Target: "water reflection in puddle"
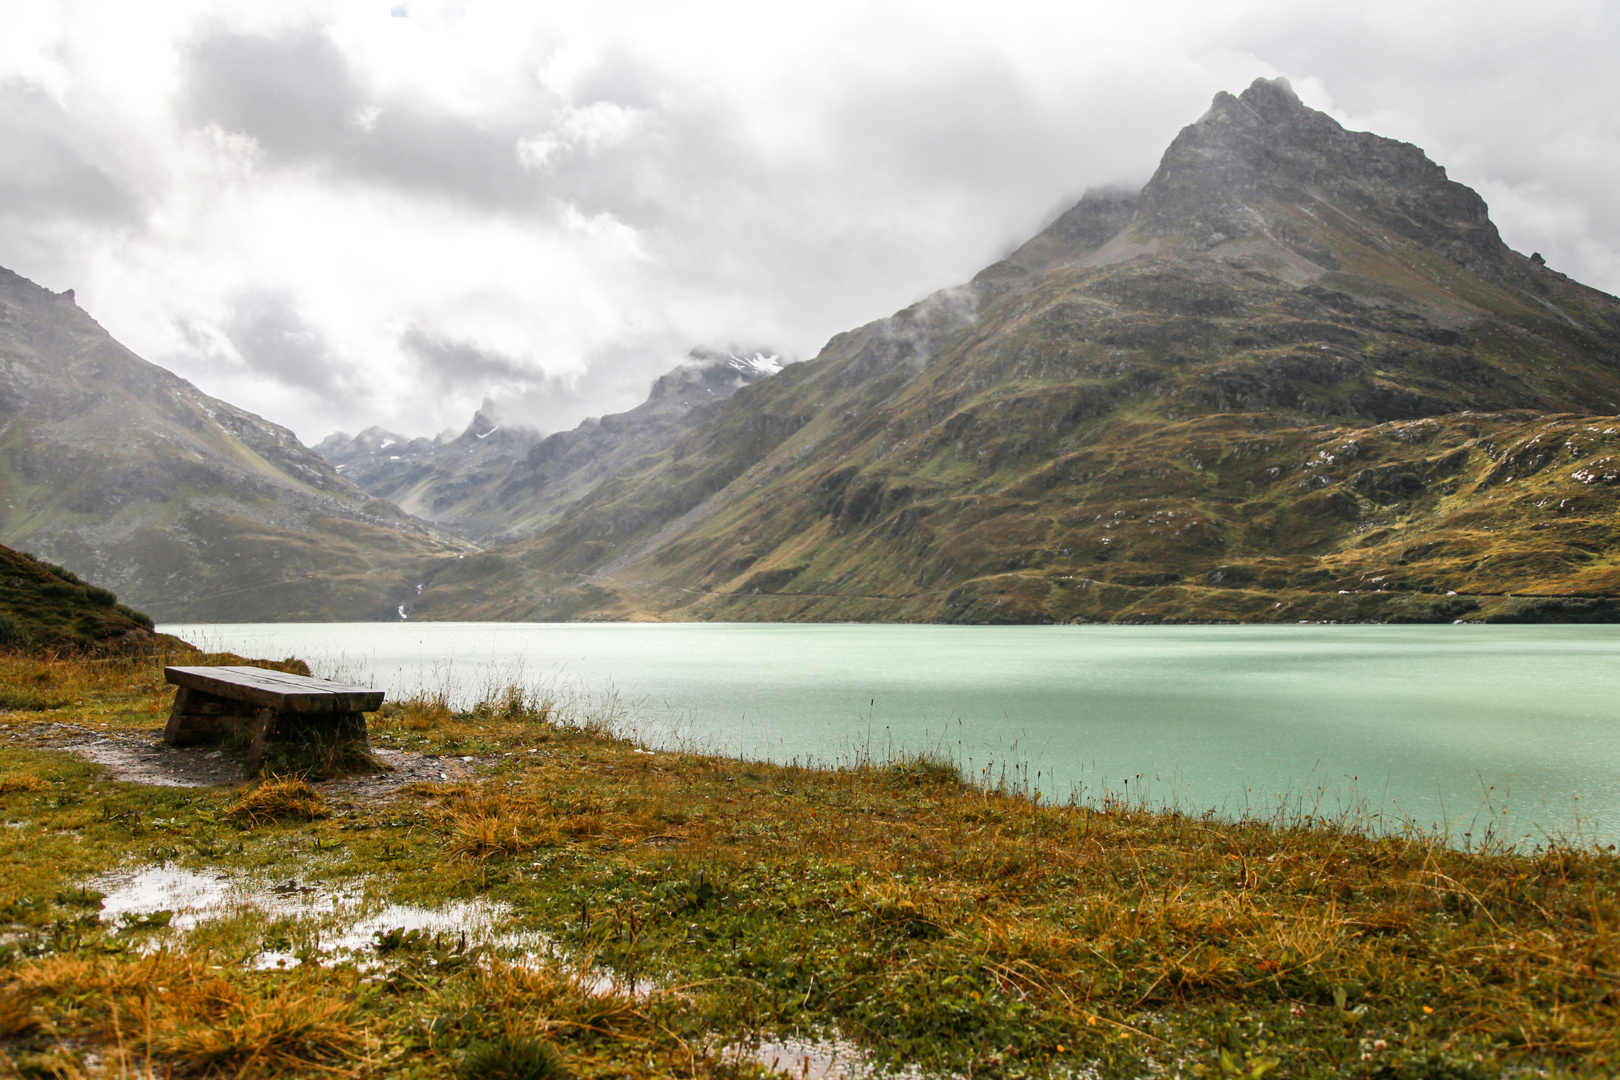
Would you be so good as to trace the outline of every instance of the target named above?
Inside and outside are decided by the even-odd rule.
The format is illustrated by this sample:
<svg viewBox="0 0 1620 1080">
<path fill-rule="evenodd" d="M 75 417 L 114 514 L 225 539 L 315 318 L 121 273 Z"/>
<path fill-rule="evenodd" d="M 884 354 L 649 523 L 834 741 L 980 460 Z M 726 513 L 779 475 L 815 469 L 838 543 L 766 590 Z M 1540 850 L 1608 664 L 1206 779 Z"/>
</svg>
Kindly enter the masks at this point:
<svg viewBox="0 0 1620 1080">
<path fill-rule="evenodd" d="M 786 1037 L 743 1045 L 732 1045 L 721 1056 L 729 1064 L 756 1063 L 773 1072 L 800 1080 L 870 1080 L 875 1077 L 895 1077 L 901 1080 L 920 1080 L 925 1075 L 913 1065 L 892 1071 L 877 1065 L 854 1043 L 842 1038 L 813 1038 Z"/>
<path fill-rule="evenodd" d="M 382 967 L 377 938 L 398 930 L 411 937 L 400 943 L 442 942 L 444 948 L 464 952 L 474 948 L 491 950 L 511 961 L 532 965 L 556 956 L 547 938 L 537 932 L 508 930 L 512 913 L 508 905 L 479 898 L 429 908 L 407 904 L 386 904 L 367 899 L 363 887 L 315 888 L 290 880 L 279 884 L 165 866 L 154 866 L 105 874 L 86 883 L 104 894 L 101 911 L 105 923 L 129 923 L 163 910 L 173 913 L 166 925 L 173 931 L 189 931 L 209 920 L 250 913 L 308 921 L 315 936 L 313 947 L 303 955 L 351 961 L 362 967 Z M 255 967 L 289 967 L 302 960 L 291 948 L 262 950 L 253 960 Z M 615 987 L 611 980 L 603 980 L 603 991 Z"/>
<path fill-rule="evenodd" d="M 290 882 L 280 885 L 235 879 L 221 874 L 201 873 L 165 865 L 107 873 L 87 882 L 87 887 L 104 893 L 101 910 L 104 921 L 115 922 L 127 915 L 132 917 L 166 910 L 172 912 L 171 927 L 180 930 L 192 929 L 205 919 L 250 909 L 278 916 L 311 916 L 336 910 L 339 904 L 349 900 L 348 894 L 323 892 Z"/>
</svg>

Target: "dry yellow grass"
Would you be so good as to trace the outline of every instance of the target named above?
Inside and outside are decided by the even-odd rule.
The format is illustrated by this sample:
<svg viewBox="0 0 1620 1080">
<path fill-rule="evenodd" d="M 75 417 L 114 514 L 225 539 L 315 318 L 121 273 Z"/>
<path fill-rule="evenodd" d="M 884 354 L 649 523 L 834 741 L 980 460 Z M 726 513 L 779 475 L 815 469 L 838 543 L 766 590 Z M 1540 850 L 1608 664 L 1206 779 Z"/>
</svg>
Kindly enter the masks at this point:
<svg viewBox="0 0 1620 1080">
<path fill-rule="evenodd" d="M 4 795 L 45 791 L 49 789 L 49 782 L 35 775 L 25 772 L 11 772 L 4 774 L 0 774 L 0 795 Z"/>
<path fill-rule="evenodd" d="M 352 1059 L 361 1043 L 361 1032 L 352 1022 L 353 1004 L 324 981 L 245 987 L 225 977 L 208 959 L 164 952 L 133 960 L 54 957 L 27 963 L 10 975 L 9 1007 L 39 1025 L 36 1002 L 72 1002 L 76 1033 L 127 1052 L 132 1048 L 186 1074 L 238 1077 L 279 1075 L 298 1070 L 330 1071 L 335 1063 Z"/>
<path fill-rule="evenodd" d="M 312 820 L 328 815 L 330 811 L 323 798 L 304 779 L 293 777 L 271 777 L 257 783 L 244 792 L 228 810 L 229 816 L 245 823 L 256 824 L 279 820 Z"/>
</svg>

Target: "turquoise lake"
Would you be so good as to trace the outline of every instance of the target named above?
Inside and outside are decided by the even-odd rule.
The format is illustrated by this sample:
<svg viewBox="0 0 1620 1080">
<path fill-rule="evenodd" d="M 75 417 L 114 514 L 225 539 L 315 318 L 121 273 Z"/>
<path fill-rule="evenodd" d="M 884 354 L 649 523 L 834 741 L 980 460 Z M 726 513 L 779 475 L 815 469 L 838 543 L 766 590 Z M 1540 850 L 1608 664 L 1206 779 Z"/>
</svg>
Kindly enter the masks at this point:
<svg viewBox="0 0 1620 1080">
<path fill-rule="evenodd" d="M 1046 799 L 1125 797 L 1231 816 L 1289 807 L 1332 814 L 1352 809 L 1395 829 L 1403 822 L 1447 830 L 1456 843 L 1475 843 L 1489 831 L 1532 845 L 1550 837 L 1608 841 L 1620 833 L 1620 626 L 983 627 L 825 624 L 567 624 L 370 623 L 169 625 L 160 628 L 206 647 L 259 656 L 305 658 L 319 674 L 372 684 L 398 695 L 428 689 L 465 700 L 511 680 L 551 689 L 580 710 L 610 709 L 621 729 L 648 741 L 752 758 L 838 765 L 904 751 L 943 750 L 979 777 L 1036 788 Z"/>
</svg>

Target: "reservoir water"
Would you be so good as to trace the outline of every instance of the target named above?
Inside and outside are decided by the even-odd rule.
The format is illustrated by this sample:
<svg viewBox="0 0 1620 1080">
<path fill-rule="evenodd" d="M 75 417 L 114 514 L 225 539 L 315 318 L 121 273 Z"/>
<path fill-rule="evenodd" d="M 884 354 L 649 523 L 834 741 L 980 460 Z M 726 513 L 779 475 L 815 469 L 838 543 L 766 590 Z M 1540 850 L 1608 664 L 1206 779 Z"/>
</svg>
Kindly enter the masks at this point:
<svg viewBox="0 0 1620 1080">
<path fill-rule="evenodd" d="M 395 695 L 427 690 L 466 700 L 507 681 L 548 687 L 583 708 L 612 708 L 621 727 L 648 741 L 772 761 L 841 764 L 908 751 L 942 750 L 980 778 L 1037 789 L 1045 799 L 1124 797 L 1235 816 L 1287 806 L 1306 813 L 1356 812 L 1394 830 L 1409 822 L 1473 844 L 1489 834 L 1533 845 L 1553 838 L 1608 842 L 1620 833 L 1620 626 L 987 627 L 823 624 L 564 624 L 371 623 L 170 625 L 160 628 L 205 647 L 264 657 L 302 656 L 318 673 L 373 684 Z"/>
</svg>

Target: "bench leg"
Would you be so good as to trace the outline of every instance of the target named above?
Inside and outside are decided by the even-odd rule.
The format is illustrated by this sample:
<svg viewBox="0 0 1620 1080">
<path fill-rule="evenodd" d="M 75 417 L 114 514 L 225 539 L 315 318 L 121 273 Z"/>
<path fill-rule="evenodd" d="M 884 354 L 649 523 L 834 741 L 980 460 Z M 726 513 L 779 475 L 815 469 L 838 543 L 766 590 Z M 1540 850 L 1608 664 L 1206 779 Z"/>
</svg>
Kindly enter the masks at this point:
<svg viewBox="0 0 1620 1080">
<path fill-rule="evenodd" d="M 368 731 L 364 713 L 354 712 L 352 713 L 339 714 L 335 717 L 334 732 L 336 738 L 346 742 L 357 743 L 363 747 L 368 746 Z"/>
<path fill-rule="evenodd" d="M 182 685 L 177 690 L 170 716 L 163 737 L 164 741 L 172 745 L 183 745 L 189 741 L 186 721 L 187 703 L 190 691 Z"/>
<path fill-rule="evenodd" d="M 240 730 L 251 727 L 255 713 L 253 706 L 182 686 L 177 688 L 170 716 L 163 735 L 164 741 L 172 745 L 181 746 L 218 743 Z"/>
<path fill-rule="evenodd" d="M 249 753 L 245 765 L 249 772 L 257 770 L 262 763 L 264 748 L 274 726 L 277 714 L 275 710 L 268 708 L 260 708 L 254 719 L 254 735 Z"/>
</svg>

